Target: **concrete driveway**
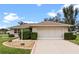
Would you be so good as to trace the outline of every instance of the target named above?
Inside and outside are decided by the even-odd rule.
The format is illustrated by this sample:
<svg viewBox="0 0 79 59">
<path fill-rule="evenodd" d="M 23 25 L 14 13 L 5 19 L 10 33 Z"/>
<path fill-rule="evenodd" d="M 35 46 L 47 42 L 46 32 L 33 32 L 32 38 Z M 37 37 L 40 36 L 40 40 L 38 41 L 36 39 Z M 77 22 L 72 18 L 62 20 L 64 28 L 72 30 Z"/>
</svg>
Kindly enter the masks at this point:
<svg viewBox="0 0 79 59">
<path fill-rule="evenodd" d="M 32 50 L 32 54 L 49 54 L 62 53 L 79 53 L 79 45 L 77 45 L 68 41 L 64 40 L 37 40 Z"/>
</svg>

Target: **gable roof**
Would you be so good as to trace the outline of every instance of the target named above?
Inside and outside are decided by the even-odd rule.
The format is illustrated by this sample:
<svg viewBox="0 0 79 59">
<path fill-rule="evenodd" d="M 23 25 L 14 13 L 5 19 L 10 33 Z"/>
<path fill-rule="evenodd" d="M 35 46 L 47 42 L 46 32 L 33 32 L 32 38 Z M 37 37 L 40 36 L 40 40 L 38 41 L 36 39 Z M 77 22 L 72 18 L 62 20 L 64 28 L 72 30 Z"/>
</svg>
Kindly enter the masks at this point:
<svg viewBox="0 0 79 59">
<path fill-rule="evenodd" d="M 50 21 L 43 21 L 45 22 L 35 23 L 29 23 L 31 24 L 28 23 L 17 26 L 13 27 L 16 28 L 26 28 L 33 27 L 46 26 L 65 26 L 69 27 L 70 26 L 74 26 L 72 25 L 61 23 Z"/>
<path fill-rule="evenodd" d="M 61 23 L 50 21 L 46 21 L 39 23 L 35 24 L 31 24 L 31 26 L 72 26 L 72 25 Z"/>
<path fill-rule="evenodd" d="M 30 26 L 30 25 L 26 23 L 26 24 L 19 25 L 12 28 L 12 29 L 16 29 L 17 27 L 17 29 L 22 28 L 29 28 Z"/>
</svg>

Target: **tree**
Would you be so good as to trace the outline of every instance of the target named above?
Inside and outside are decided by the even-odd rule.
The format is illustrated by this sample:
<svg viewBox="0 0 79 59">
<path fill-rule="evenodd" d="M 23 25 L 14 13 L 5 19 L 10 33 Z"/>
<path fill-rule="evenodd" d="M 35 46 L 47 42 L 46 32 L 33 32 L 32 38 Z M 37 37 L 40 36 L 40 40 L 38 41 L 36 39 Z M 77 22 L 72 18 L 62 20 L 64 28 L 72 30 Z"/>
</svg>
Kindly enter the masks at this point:
<svg viewBox="0 0 79 59">
<path fill-rule="evenodd" d="M 75 28 L 76 31 L 79 31 L 79 21 L 76 21 Z"/>
<path fill-rule="evenodd" d="M 19 22 L 17 23 L 21 25 L 25 23 L 23 21 L 19 21 L 21 22 Z"/>
<path fill-rule="evenodd" d="M 61 20 L 61 16 L 58 12 L 57 14 L 54 18 L 53 16 L 54 22 L 60 22 Z"/>
<path fill-rule="evenodd" d="M 44 21 L 48 21 L 48 18 L 44 18 Z"/>
<path fill-rule="evenodd" d="M 57 15 L 55 17 L 45 18 L 44 21 L 48 21 L 59 22 L 61 21 L 61 17 L 60 19 L 61 16 L 58 12 Z"/>
<path fill-rule="evenodd" d="M 64 20 L 66 24 L 76 25 L 75 24 L 76 18 L 78 14 L 79 11 L 78 8 L 75 8 L 74 10 L 74 5 L 71 4 L 70 6 L 66 7 L 63 8 Z"/>
</svg>

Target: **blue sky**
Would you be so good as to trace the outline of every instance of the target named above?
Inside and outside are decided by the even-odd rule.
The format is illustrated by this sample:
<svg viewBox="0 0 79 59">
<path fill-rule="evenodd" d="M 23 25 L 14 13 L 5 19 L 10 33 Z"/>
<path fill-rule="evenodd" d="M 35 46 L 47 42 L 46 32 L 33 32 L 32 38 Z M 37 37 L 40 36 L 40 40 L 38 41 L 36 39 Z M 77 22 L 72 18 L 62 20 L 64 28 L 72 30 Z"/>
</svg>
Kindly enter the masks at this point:
<svg viewBox="0 0 79 59">
<path fill-rule="evenodd" d="M 70 6 L 69 5 L 59 4 L 0 4 L 0 28 L 2 28 L 14 26 L 18 25 L 18 22 L 21 21 L 29 23 L 39 22 L 43 21 L 44 18 L 52 17 L 56 16 L 57 13 L 60 13 L 62 16 L 62 8 L 66 6 Z M 74 6 L 77 7 L 79 7 L 79 5 Z"/>
</svg>

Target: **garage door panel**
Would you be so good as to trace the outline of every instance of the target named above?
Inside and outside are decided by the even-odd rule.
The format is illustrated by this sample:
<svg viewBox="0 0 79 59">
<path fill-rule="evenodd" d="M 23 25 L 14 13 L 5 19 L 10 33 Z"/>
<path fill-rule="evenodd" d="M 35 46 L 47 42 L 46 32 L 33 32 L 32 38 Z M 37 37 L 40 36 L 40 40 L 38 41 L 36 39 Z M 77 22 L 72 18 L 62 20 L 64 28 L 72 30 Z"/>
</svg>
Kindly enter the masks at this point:
<svg viewBox="0 0 79 59">
<path fill-rule="evenodd" d="M 38 39 L 63 39 L 63 33 L 62 29 L 58 28 L 59 29 L 55 28 L 51 28 L 53 29 L 49 28 L 45 29 L 47 28 L 41 28 L 39 29 L 38 30 Z"/>
</svg>

